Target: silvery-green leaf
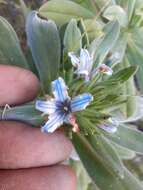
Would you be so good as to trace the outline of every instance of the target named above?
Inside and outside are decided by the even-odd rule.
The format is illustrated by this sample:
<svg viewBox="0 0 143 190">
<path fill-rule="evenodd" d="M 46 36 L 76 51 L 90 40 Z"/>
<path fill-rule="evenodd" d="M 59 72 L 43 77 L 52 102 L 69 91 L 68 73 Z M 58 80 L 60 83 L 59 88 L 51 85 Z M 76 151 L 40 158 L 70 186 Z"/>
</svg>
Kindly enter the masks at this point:
<svg viewBox="0 0 143 190">
<path fill-rule="evenodd" d="M 104 35 L 103 34 L 102 28 L 103 28 L 102 24 L 97 21 L 98 20 L 92 19 L 87 19 L 83 20 L 87 34 L 88 34 L 89 41 L 92 42 L 92 41 L 100 36 Z"/>
<path fill-rule="evenodd" d="M 74 19 L 72 19 L 67 26 L 66 31 L 65 29 L 64 42 L 64 47 L 67 53 L 68 52 L 75 52 L 82 47 L 82 38 L 80 30 L 77 25 L 77 21 Z"/>
<path fill-rule="evenodd" d="M 128 127 L 124 125 L 120 125 L 118 128 L 117 132 L 114 134 L 107 134 L 106 132 L 105 136 L 112 141 L 126 148 L 134 151 L 138 153 L 143 154 L 143 133 L 138 130 L 135 129 L 131 127 Z"/>
<path fill-rule="evenodd" d="M 78 179 L 77 184 L 77 190 L 87 190 L 88 186 L 91 182 L 91 180 L 88 175 L 86 171 L 85 170 L 85 169 L 82 164 L 81 161 L 77 161 L 75 162 L 75 161 L 71 163 L 73 164 L 71 164 L 74 169 L 75 169 L 77 178 Z"/>
<path fill-rule="evenodd" d="M 39 17 L 36 11 L 32 11 L 29 15 L 27 20 L 26 27 L 27 36 L 28 40 L 28 44 L 31 50 L 33 58 L 34 58 L 35 64 L 39 73 L 40 80 L 42 85 L 42 89 L 46 92 L 49 90 L 51 81 L 52 81 L 57 78 L 60 63 L 61 49 L 59 33 L 57 29 L 56 24 L 51 20 L 46 20 L 42 18 Z"/>
<path fill-rule="evenodd" d="M 114 61 L 111 66 L 115 66 L 117 63 L 121 63 L 122 62 L 125 55 L 125 53 L 127 46 L 127 42 L 128 38 L 126 37 L 129 36 L 125 33 L 121 33 L 118 39 L 113 47 L 111 51 L 112 55 L 112 56 L 116 57 L 114 59 Z"/>
<path fill-rule="evenodd" d="M 115 172 L 115 175 L 118 175 L 122 177 L 124 176 L 124 173 L 123 164 L 116 151 L 108 139 L 101 135 L 88 135 L 87 137 L 88 141 L 92 146 L 94 149 L 94 150 L 103 164 L 106 167 L 112 172 Z"/>
<path fill-rule="evenodd" d="M 110 6 L 104 11 L 103 16 L 109 20 L 111 21 L 117 19 L 121 26 L 126 27 L 128 23 L 128 18 L 126 13 L 123 8 L 117 5 L 113 5 L 111 6 Z"/>
<path fill-rule="evenodd" d="M 44 121 L 43 117 L 41 116 L 41 112 L 37 111 L 35 108 L 35 102 L 32 102 L 24 105 L 12 107 L 6 107 L 2 109 L 1 107 L 0 112 L 0 118 L 2 118 L 2 120 L 11 120 L 18 121 L 26 123 L 30 125 L 36 126 L 40 126 Z"/>
<path fill-rule="evenodd" d="M 97 9 L 95 4 L 93 0 L 71 0 L 73 1 L 84 7 L 88 9 L 94 13 L 96 13 Z"/>
<path fill-rule="evenodd" d="M 113 143 L 113 145 L 117 152 L 120 158 L 124 160 L 128 160 L 133 159 L 136 155 L 136 153 L 135 152 L 123 147 L 124 146 L 121 146 L 117 144 Z"/>
<path fill-rule="evenodd" d="M 139 67 L 138 72 L 136 76 L 137 76 L 138 84 L 138 86 L 142 93 L 143 89 L 143 73 L 142 75 L 143 71 L 143 53 L 142 55 L 143 47 L 143 42 L 142 44 L 143 38 L 142 34 L 143 32 L 143 28 L 137 28 L 131 31 L 133 32 L 129 34 L 128 39 L 128 46 L 126 54 L 129 62 L 132 65 L 138 65 Z"/>
<path fill-rule="evenodd" d="M 29 10 L 24 1 L 25 0 L 19 0 L 21 9 L 24 16 L 26 18 L 30 10 Z"/>
<path fill-rule="evenodd" d="M 113 21 L 109 22 L 105 27 L 104 30 L 105 34 L 101 41 L 98 45 L 98 47 L 96 42 L 95 44 L 95 50 L 96 51 L 92 52 L 94 61 L 97 61 L 98 64 L 101 64 L 102 63 L 109 52 L 113 47 L 117 40 L 119 36 L 120 32 L 120 27 L 118 21 Z M 94 48 L 94 44 L 92 44 L 92 49 Z"/>
<path fill-rule="evenodd" d="M 77 19 L 84 18 L 84 19 L 93 18 L 95 16 L 92 12 L 76 3 L 68 0 L 51 0 L 46 3 L 39 9 L 39 13 L 40 15 L 49 19 L 51 19 L 55 21 L 57 25 L 61 26 L 68 22 L 73 18 Z"/>
<path fill-rule="evenodd" d="M 114 175 L 105 167 L 94 150 L 94 149 L 84 136 L 78 133 L 74 134 L 73 133 L 73 138 L 72 140 L 75 147 L 77 151 L 80 156 L 81 160 L 83 163 L 88 173 L 94 182 L 99 188 L 99 189 L 106 190 L 108 189 L 113 190 L 117 189 L 120 190 L 142 190 L 143 188 L 143 187 L 139 181 L 125 168 L 124 169 L 124 178 L 121 178 Z"/>
<path fill-rule="evenodd" d="M 14 30 L 10 24 L 2 17 L 0 17 L 0 63 L 3 64 L 7 64 L 14 65 L 25 68 L 29 68 L 27 62 L 23 53 L 20 46 L 18 38 Z"/>
<path fill-rule="evenodd" d="M 137 0 L 128 0 L 128 7 L 127 11 L 128 17 L 129 22 L 130 22 L 133 16 L 135 9 Z"/>
<path fill-rule="evenodd" d="M 98 11 L 100 11 L 102 9 L 103 10 L 108 6 L 112 5 L 112 0 L 109 1 L 105 0 L 96 0 L 96 4 L 95 4 Z"/>
<path fill-rule="evenodd" d="M 81 32 L 82 38 L 82 47 L 87 48 L 85 47 L 89 46 L 89 38 L 85 24 L 84 20 L 81 18 L 79 22 L 79 27 Z"/>
<path fill-rule="evenodd" d="M 134 113 L 136 109 L 136 105 L 137 106 L 135 95 L 136 97 L 136 89 L 134 79 L 133 77 L 129 77 L 131 78 L 123 85 L 122 86 L 121 91 L 120 89 L 122 95 L 123 93 L 123 96 L 126 96 L 126 103 L 123 105 L 122 105 L 121 109 L 126 118 L 131 117 Z M 119 64 L 118 67 L 122 67 L 122 68 L 130 66 L 129 61 L 128 63 L 128 58 L 127 60 L 125 55 L 123 62 L 121 63 L 123 64 Z"/>
<path fill-rule="evenodd" d="M 134 122 L 138 120 L 143 118 L 143 97 L 138 96 L 132 97 L 131 95 L 130 100 L 133 99 L 134 99 L 134 100 L 136 104 L 136 106 L 134 106 L 134 111 L 132 115 L 131 116 L 120 121 L 120 123 L 127 123 Z"/>
<path fill-rule="evenodd" d="M 87 190 L 101 190 L 97 187 L 98 186 L 94 184 L 96 183 L 93 183 L 89 184 L 89 185 Z"/>
</svg>

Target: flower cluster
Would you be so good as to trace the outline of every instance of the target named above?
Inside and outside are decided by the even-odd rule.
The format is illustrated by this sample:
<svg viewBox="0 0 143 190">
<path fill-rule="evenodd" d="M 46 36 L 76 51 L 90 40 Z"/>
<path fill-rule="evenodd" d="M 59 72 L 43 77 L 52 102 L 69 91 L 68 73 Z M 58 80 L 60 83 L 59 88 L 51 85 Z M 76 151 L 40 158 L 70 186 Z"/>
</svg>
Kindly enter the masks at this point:
<svg viewBox="0 0 143 190">
<path fill-rule="evenodd" d="M 71 59 L 71 61 L 73 65 L 73 66 L 77 68 L 76 73 L 79 75 L 83 75 L 86 81 L 88 81 L 92 79 L 93 77 L 99 73 L 103 73 L 109 75 L 109 76 L 112 75 L 113 71 L 111 68 L 104 64 L 99 65 L 96 69 L 95 67 L 94 69 L 93 64 L 94 63 L 93 60 L 92 56 L 89 53 L 87 49 L 81 49 L 79 58 L 74 52 L 69 52 L 69 54 L 68 54 Z"/>
<path fill-rule="evenodd" d="M 76 117 L 75 117 L 74 113 L 77 112 L 84 110 L 90 103 L 93 99 L 93 96 L 89 93 L 84 93 L 73 98 L 69 97 L 68 92 L 68 87 L 67 87 L 63 78 L 59 77 L 58 79 L 52 82 L 52 91 L 54 98 L 50 98 L 45 101 L 39 100 L 36 101 L 36 109 L 39 110 L 45 114 L 49 116 L 48 120 L 44 126 L 42 127 L 42 131 L 45 132 L 52 133 L 64 123 L 70 124 L 74 127 L 71 129 L 75 132 L 79 132 L 79 127 L 76 121 Z M 104 64 L 102 64 L 96 68 L 94 70 L 93 65 L 93 60 L 89 53 L 87 49 L 81 49 L 79 58 L 75 53 L 71 52 L 68 54 L 71 59 L 73 66 L 77 68 L 76 73 L 76 74 L 80 76 L 80 75 L 84 76 L 86 82 L 92 79 L 96 74 L 100 73 L 104 73 L 108 75 L 112 75 L 113 72 L 111 68 Z M 106 123 L 99 126 L 102 129 L 111 133 L 113 133 L 116 131 L 117 127 L 116 123 L 113 120 L 109 119 L 110 120 Z"/>
</svg>

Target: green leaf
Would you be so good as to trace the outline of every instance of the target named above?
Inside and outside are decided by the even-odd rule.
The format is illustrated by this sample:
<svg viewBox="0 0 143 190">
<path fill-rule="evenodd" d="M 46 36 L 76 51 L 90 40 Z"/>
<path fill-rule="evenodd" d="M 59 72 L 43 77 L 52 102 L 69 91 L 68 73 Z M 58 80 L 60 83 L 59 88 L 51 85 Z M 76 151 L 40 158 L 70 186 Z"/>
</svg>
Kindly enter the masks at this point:
<svg viewBox="0 0 143 190">
<path fill-rule="evenodd" d="M 125 68 L 114 74 L 106 81 L 109 82 L 114 82 L 115 81 L 121 83 L 125 82 L 132 76 L 137 72 L 138 67 L 136 66 L 130 66 L 126 68 Z"/>
<path fill-rule="evenodd" d="M 96 185 L 92 183 L 92 184 L 89 185 L 87 190 L 99 190 L 99 189 Z"/>
<path fill-rule="evenodd" d="M 117 152 L 120 158 L 125 160 L 129 160 L 133 159 L 136 155 L 135 152 L 123 147 L 123 146 L 118 145 L 118 144 L 113 143 L 113 145 Z"/>
<path fill-rule="evenodd" d="M 110 172 L 114 172 L 116 176 L 117 175 L 121 176 L 121 179 L 124 175 L 124 168 L 123 164 L 116 151 L 108 139 L 101 135 L 90 135 L 90 133 L 87 137 L 88 141 L 94 149 L 94 150 L 103 164 L 104 165 L 108 168 Z"/>
<path fill-rule="evenodd" d="M 75 169 L 76 175 L 78 180 L 77 181 L 77 190 L 87 190 L 88 186 L 91 182 L 91 180 L 88 175 L 86 171 L 81 162 L 82 161 L 72 161 L 71 164 L 74 169 Z"/>
<path fill-rule="evenodd" d="M 140 96 L 132 96 L 134 97 L 130 96 L 129 95 L 130 100 L 129 98 L 130 102 L 133 98 L 134 104 L 133 103 L 134 107 L 134 111 L 133 114 L 129 117 L 126 118 L 121 122 L 126 123 L 130 123 L 137 122 L 137 121 L 142 119 L 143 117 L 143 98 Z M 130 109 L 130 106 L 129 107 Z"/>
<path fill-rule="evenodd" d="M 118 20 L 118 22 L 119 22 L 121 26 L 126 27 L 128 23 L 128 18 L 126 13 L 123 8 L 117 5 L 112 5 L 114 6 L 110 6 L 104 11 L 103 16 L 109 20 L 111 21 L 114 20 Z"/>
<path fill-rule="evenodd" d="M 131 22 L 132 17 L 133 17 L 136 5 L 136 1 L 138 0 L 128 0 L 128 7 L 127 11 L 128 17 L 129 22 Z"/>
<path fill-rule="evenodd" d="M 51 0 L 46 3 L 39 9 L 39 13 L 40 15 L 49 19 L 51 19 L 55 21 L 57 25 L 61 26 L 66 23 L 70 21 L 73 18 L 78 19 L 82 18 L 84 19 L 93 18 L 94 16 L 94 14 L 92 12 L 76 3 L 73 2 L 68 0 Z"/>
<path fill-rule="evenodd" d="M 29 10 L 24 1 L 25 0 L 19 0 L 20 6 L 22 12 L 24 17 L 26 18 L 30 10 Z"/>
<path fill-rule="evenodd" d="M 87 28 L 86 27 L 83 19 L 80 19 L 79 23 L 79 27 L 81 32 L 82 38 L 82 45 L 85 49 L 89 44 L 89 38 L 87 32 Z"/>
<path fill-rule="evenodd" d="M 107 134 L 106 132 L 105 136 L 109 139 L 117 144 L 126 148 L 134 151 L 138 153 L 143 154 L 143 133 L 133 128 L 125 126 L 126 125 L 120 125 L 118 128 L 117 132 L 114 134 Z"/>
<path fill-rule="evenodd" d="M 111 174 L 109 170 L 108 171 L 98 157 L 98 154 L 95 153 L 94 149 L 87 140 L 84 136 L 78 133 L 74 133 L 76 134 L 73 134 L 73 138 L 72 140 L 75 147 L 80 157 L 82 162 L 83 162 L 84 166 L 92 179 L 100 189 L 105 190 L 109 189 L 112 190 L 116 190 L 114 189 L 121 190 L 142 190 L 143 187 L 137 179 L 125 168 L 124 169 L 124 178 L 120 178 Z"/>
<path fill-rule="evenodd" d="M 71 0 L 73 1 L 84 7 L 88 9 L 94 13 L 98 11 L 97 10 L 94 2 L 92 1 L 94 0 Z"/>
<path fill-rule="evenodd" d="M 117 65 L 117 66 L 117 68 L 119 67 L 120 69 L 120 65 L 121 65 L 123 64 L 118 65 L 117 64 L 117 63 L 121 63 L 123 60 L 125 56 L 125 54 L 127 47 L 128 34 L 127 33 L 123 33 L 121 32 L 118 39 L 113 47 L 111 51 L 112 56 L 114 56 L 114 58 L 112 62 L 113 63 L 111 63 L 107 61 L 108 66 L 112 66 L 110 67 L 114 66 L 113 67 Z M 116 68 L 115 69 L 116 71 Z"/>
<path fill-rule="evenodd" d="M 21 49 L 18 38 L 14 30 L 10 24 L 2 17 L 0 17 L 0 63 L 3 64 L 9 64 L 14 65 L 25 68 L 28 68 L 28 65 L 24 55 Z"/>
<path fill-rule="evenodd" d="M 86 19 L 82 22 L 84 22 L 85 28 L 90 42 L 94 41 L 93 40 L 98 38 L 98 37 L 103 35 L 102 27 L 103 29 L 103 27 L 101 23 L 100 23 L 95 19 Z"/>
<path fill-rule="evenodd" d="M 41 112 L 40 112 L 35 109 L 35 102 L 32 102 L 24 105 L 12 107 L 6 109 L 0 110 L 0 116 L 2 119 L 3 120 L 13 120 L 22 122 L 26 123 L 30 125 L 36 126 L 40 126 L 44 121 L 43 117 L 41 116 Z"/>
<path fill-rule="evenodd" d="M 59 65 L 60 65 L 61 49 L 59 33 L 56 26 L 54 22 L 50 20 L 46 20 L 41 18 L 36 14 L 38 13 L 34 11 L 29 14 L 27 21 L 26 28 L 26 30 L 28 39 L 28 43 L 30 47 L 35 63 L 36 66 L 39 73 L 39 76 L 42 84 L 42 88 L 45 93 L 49 92 L 50 84 L 52 80 L 55 80 L 58 75 Z"/>
<path fill-rule="evenodd" d="M 129 117 L 134 115 L 134 113 L 136 110 L 137 103 L 136 98 L 136 90 L 134 81 L 134 77 L 130 77 L 130 78 L 127 82 L 123 84 L 121 90 L 120 90 L 123 95 L 126 96 L 126 102 L 123 106 L 122 104 L 121 110 L 124 116 L 128 118 Z M 129 66 L 130 66 L 130 65 L 127 59 L 126 60 L 126 55 L 122 63 L 122 64 L 117 65 L 117 68 L 125 68 Z"/>
<path fill-rule="evenodd" d="M 143 54 L 142 56 L 143 48 L 143 42 L 142 44 L 143 39 L 142 35 L 143 31 L 143 28 L 137 29 L 133 30 L 132 33 L 129 34 L 128 39 L 128 46 L 126 55 L 127 55 L 128 60 L 131 65 L 138 65 L 139 67 L 139 69 L 137 75 L 138 82 L 138 86 L 142 93 L 143 91 L 143 73 L 142 75 L 143 71 Z"/>
<path fill-rule="evenodd" d="M 104 90 L 108 90 L 110 91 L 115 89 L 113 88 L 119 88 L 119 85 L 121 85 L 125 82 L 129 80 L 128 79 L 136 73 L 138 68 L 137 66 L 132 66 L 122 69 L 115 73 L 109 78 L 105 81 L 97 83 L 95 88 L 94 91 L 98 93 L 99 88 L 100 89 Z M 114 89 L 109 89 L 109 87 L 111 87 Z"/>
<path fill-rule="evenodd" d="M 64 37 L 64 47 L 67 53 L 68 52 L 72 52 L 72 51 L 74 52 L 81 48 L 82 46 L 82 38 L 81 33 L 77 25 L 77 21 L 74 19 L 72 19 L 67 26 Z"/>
<path fill-rule="evenodd" d="M 109 52 L 113 47 L 119 36 L 120 32 L 120 27 L 118 21 L 110 21 L 112 22 L 108 23 L 104 29 L 105 29 L 105 34 L 103 38 L 99 44 L 98 45 L 97 47 L 97 42 L 95 43 L 95 47 L 94 46 L 94 42 L 91 44 L 92 48 L 93 58 L 95 62 L 96 60 L 98 64 L 101 64 L 102 63 Z M 95 48 L 95 52 L 94 49 Z"/>
</svg>

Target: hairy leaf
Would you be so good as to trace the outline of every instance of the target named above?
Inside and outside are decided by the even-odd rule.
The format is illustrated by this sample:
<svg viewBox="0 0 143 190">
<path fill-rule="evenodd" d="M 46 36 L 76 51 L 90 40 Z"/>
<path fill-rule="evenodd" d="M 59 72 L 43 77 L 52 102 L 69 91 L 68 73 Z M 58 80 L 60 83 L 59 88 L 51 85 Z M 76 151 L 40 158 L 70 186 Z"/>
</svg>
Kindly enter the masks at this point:
<svg viewBox="0 0 143 190">
<path fill-rule="evenodd" d="M 66 23 L 70 21 L 73 18 L 77 19 L 84 18 L 84 19 L 93 18 L 94 16 L 94 14 L 92 12 L 76 3 L 68 0 L 51 0 L 44 4 L 39 10 L 39 14 L 44 17 L 54 20 L 59 26 L 61 26 Z"/>
<path fill-rule="evenodd" d="M 20 46 L 18 38 L 14 30 L 10 24 L 2 17 L 0 17 L 0 63 L 3 64 L 7 64 L 14 65 L 25 68 L 29 68 L 27 62 L 23 53 Z"/>
<path fill-rule="evenodd" d="M 44 92 L 49 92 L 50 84 L 52 80 L 56 79 L 57 75 L 58 77 L 58 73 L 60 62 L 61 50 L 59 33 L 57 29 L 56 25 L 53 21 L 49 20 L 46 20 L 39 17 L 36 11 L 32 11 L 29 15 L 27 20 L 26 29 L 28 41 L 28 46 L 29 44 L 35 63 L 35 64 L 39 73 L 40 79 L 42 84 L 42 88 Z"/>
</svg>

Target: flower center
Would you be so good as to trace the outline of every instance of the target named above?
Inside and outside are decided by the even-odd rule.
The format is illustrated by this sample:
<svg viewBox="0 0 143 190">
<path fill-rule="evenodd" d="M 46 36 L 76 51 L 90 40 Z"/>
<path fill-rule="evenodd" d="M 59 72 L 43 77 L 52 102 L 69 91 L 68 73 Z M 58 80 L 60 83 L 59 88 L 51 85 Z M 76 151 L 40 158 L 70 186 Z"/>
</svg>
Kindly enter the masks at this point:
<svg viewBox="0 0 143 190">
<path fill-rule="evenodd" d="M 67 101 L 62 102 L 60 106 L 60 110 L 66 114 L 72 113 L 71 112 L 71 105 L 69 104 L 71 104 L 69 100 L 65 100 Z"/>
<path fill-rule="evenodd" d="M 63 110 L 64 108 L 64 111 L 68 112 L 66 111 L 68 111 L 68 107 L 64 106 Z"/>
</svg>

